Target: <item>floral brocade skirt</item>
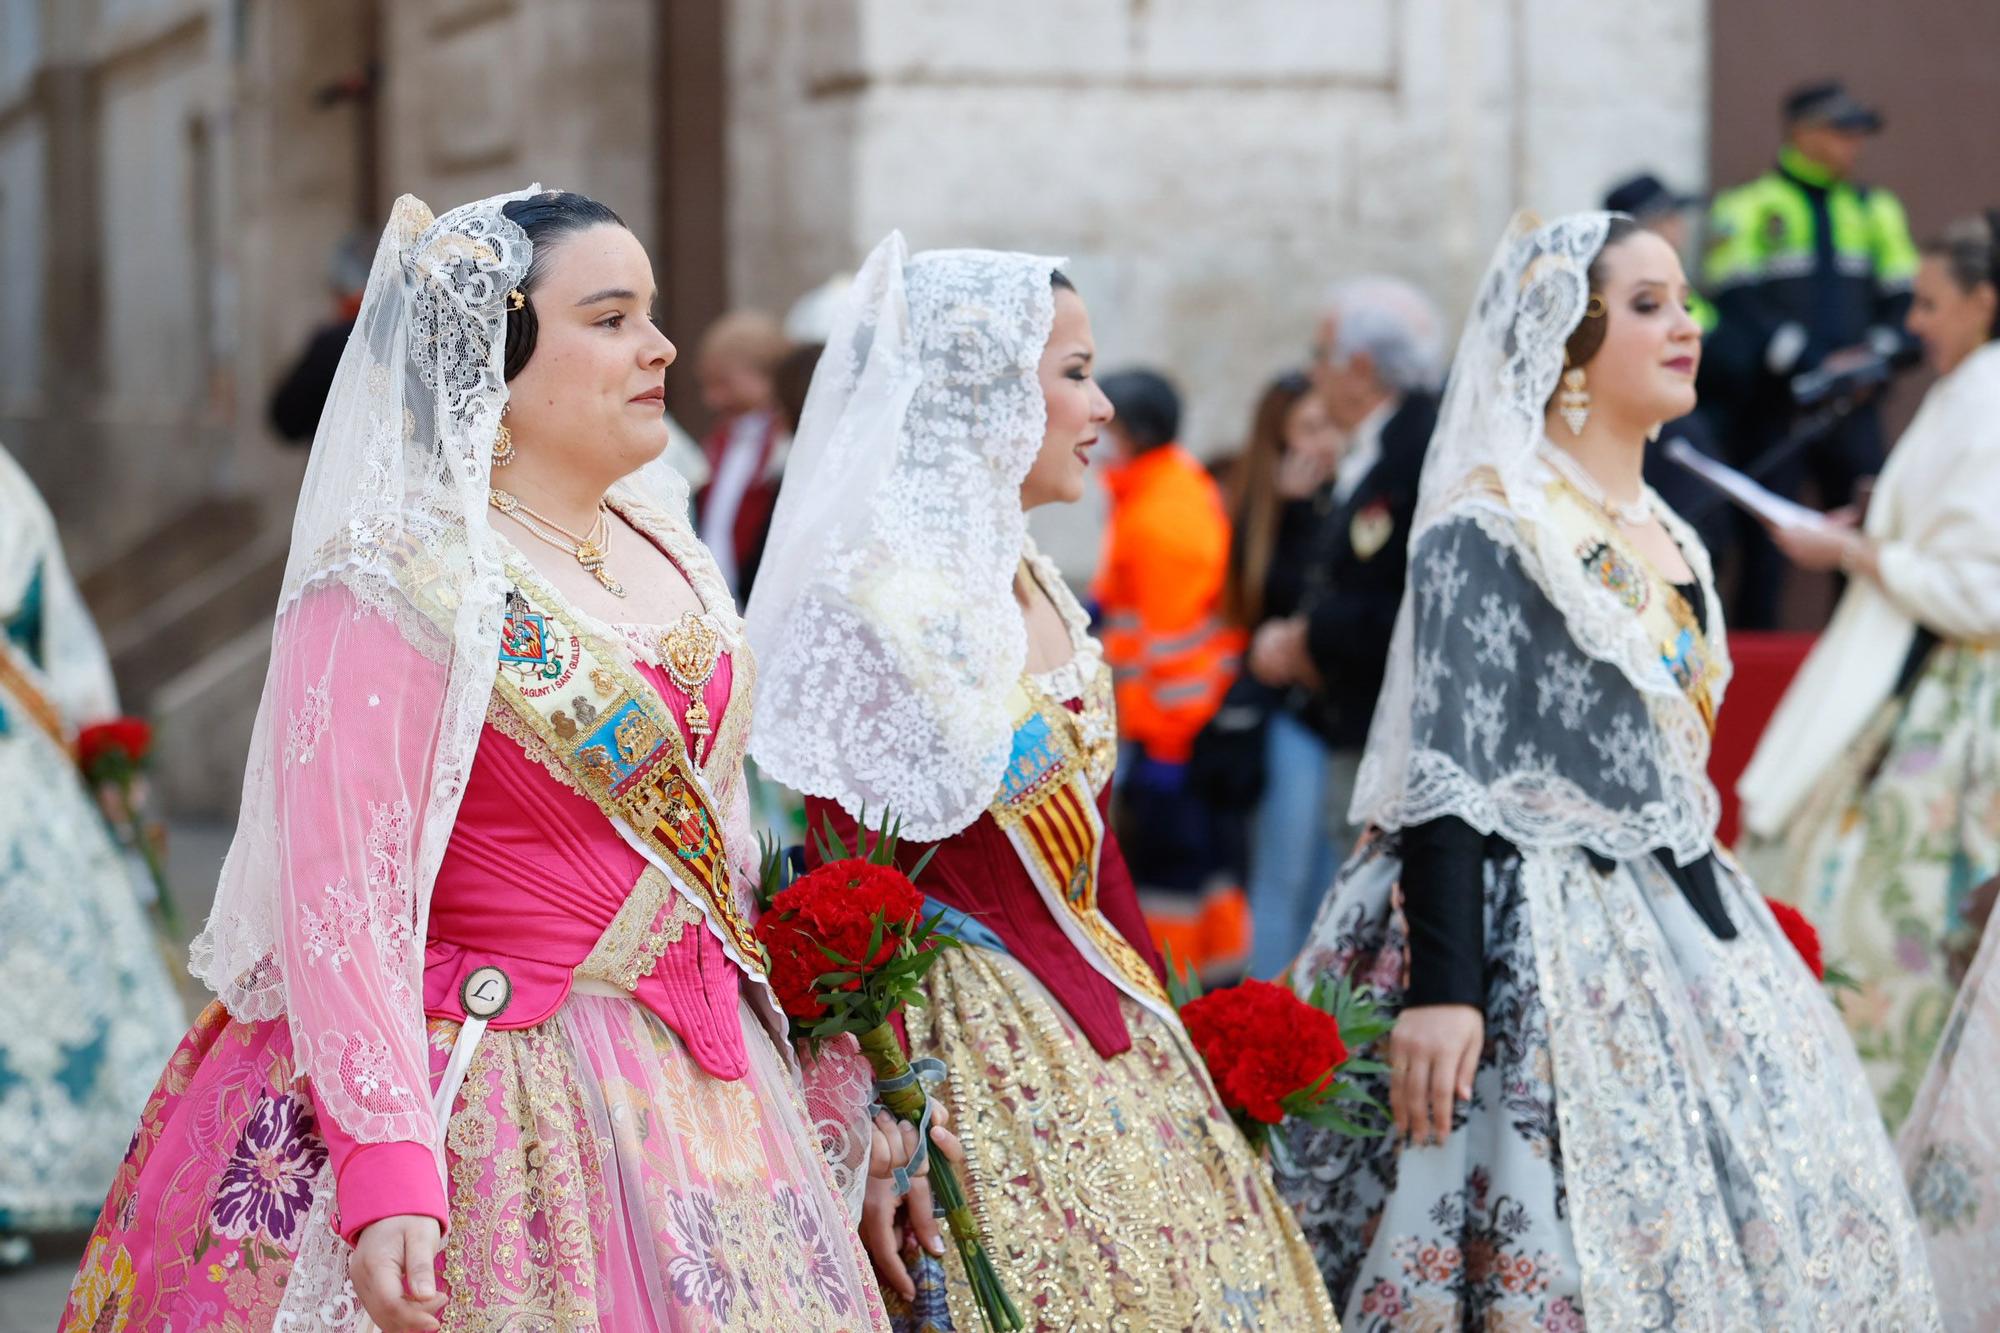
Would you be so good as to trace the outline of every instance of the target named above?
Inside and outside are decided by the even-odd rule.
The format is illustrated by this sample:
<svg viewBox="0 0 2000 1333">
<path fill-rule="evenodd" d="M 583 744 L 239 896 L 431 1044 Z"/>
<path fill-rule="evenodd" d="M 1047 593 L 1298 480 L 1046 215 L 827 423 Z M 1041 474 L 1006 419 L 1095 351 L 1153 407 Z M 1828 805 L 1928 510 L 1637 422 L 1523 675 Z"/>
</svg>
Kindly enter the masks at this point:
<svg viewBox="0 0 2000 1333">
<path fill-rule="evenodd" d="M 539 1027 L 486 1034 L 472 1061 L 446 1134 L 450 1219 L 438 1265 L 445 1329 L 551 1333 L 591 1330 L 855 1330 L 887 1327 L 870 1269 L 825 1163 L 792 1074 L 746 1001 L 740 1010 L 751 1066 L 743 1080 L 719 1081 L 700 1070 L 668 1027 L 639 1003 L 579 993 Z M 329 1329 L 357 1327 L 359 1312 L 342 1289 L 345 1249 L 326 1235 L 331 1174 L 309 1099 L 300 1090 L 285 1022 L 237 1023 L 216 1003 L 201 1016 L 174 1056 L 151 1101 L 93 1235 L 61 1326 L 79 1331 Z M 442 1074 L 458 1025 L 430 1023 L 432 1078 Z M 340 1260 L 331 1274 L 313 1271 L 327 1252 Z"/>
<path fill-rule="evenodd" d="M 1825 958 L 1855 980 L 1859 990 L 1840 996 L 1840 1006 L 1889 1125 L 1902 1123 L 1949 1015 L 1956 988 L 1945 954 L 1972 891 L 2000 870 L 2000 648 L 1949 642 L 1936 649 L 1907 695 L 1887 701 L 1847 755 L 1826 772 L 1781 840 L 1745 846 L 1745 857 L 1773 897 L 1799 906 L 1819 928 Z"/>
<path fill-rule="evenodd" d="M 1032 976 L 1005 955 L 970 946 L 941 954 L 925 984 L 928 1003 L 906 1015 L 913 1054 L 940 1056 L 948 1066 L 953 1126 L 965 1144 L 965 1188 L 1000 1276 L 1031 1330 L 1331 1330 L 1339 1327 L 1311 1253 L 1261 1162 L 1220 1107 L 1197 1057 L 1162 1021 L 1128 1000 L 1123 1007 L 1133 1047 L 1109 1060 L 1099 1056 Z M 945 1255 L 952 1319 L 959 1330 L 983 1328 L 954 1249 Z"/>
<path fill-rule="evenodd" d="M 1394 1137 L 1352 1138 L 1309 1127 L 1293 1132 L 1280 1186 L 1295 1203 L 1350 1333 L 1582 1333 L 1937 1329 L 1936 1300 L 1896 1161 L 1837 1014 L 1752 886 L 1718 858 L 1716 880 L 1736 936 L 1715 936 L 1674 881 L 1649 855 L 1600 873 L 1581 848 L 1486 859 L 1484 875 L 1484 1039 L 1469 1101 L 1458 1103 L 1444 1143 L 1400 1145 Z M 1392 1017 L 1403 1009 L 1409 952 L 1396 838 L 1375 836 L 1347 863 L 1294 970 L 1297 985 L 1334 973 L 1370 987 Z M 1361 1075 L 1360 1085 L 1387 1105 L 1387 1075 Z M 1387 1038 L 1358 1052 L 1387 1063 Z"/>
</svg>

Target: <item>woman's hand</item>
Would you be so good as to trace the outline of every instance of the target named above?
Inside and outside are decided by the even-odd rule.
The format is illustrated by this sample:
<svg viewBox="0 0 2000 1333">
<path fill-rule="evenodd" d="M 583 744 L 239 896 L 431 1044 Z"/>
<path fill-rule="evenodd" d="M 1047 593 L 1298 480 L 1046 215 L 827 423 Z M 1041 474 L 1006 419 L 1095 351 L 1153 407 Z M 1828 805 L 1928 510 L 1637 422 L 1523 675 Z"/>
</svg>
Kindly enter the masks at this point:
<svg viewBox="0 0 2000 1333">
<path fill-rule="evenodd" d="M 437 1219 L 416 1215 L 396 1215 L 379 1220 L 362 1230 L 350 1260 L 350 1278 L 364 1309 L 383 1333 L 428 1333 L 441 1327 L 437 1316 L 447 1300 L 437 1289 L 434 1267 L 442 1232 Z"/>
<path fill-rule="evenodd" d="M 1851 574 L 1874 575 L 1876 569 L 1874 545 L 1860 532 L 1849 526 L 1810 527 L 1766 525 L 1772 540 L 1793 564 L 1808 571 L 1827 571 L 1838 570 Z"/>
<path fill-rule="evenodd" d="M 1319 679 L 1306 644 L 1306 622 L 1302 616 L 1270 620 L 1258 628 L 1253 636 L 1247 659 L 1250 673 L 1260 682 L 1273 688 L 1299 684 L 1318 689 Z"/>
<path fill-rule="evenodd" d="M 1455 1101 L 1471 1098 L 1473 1079 L 1483 1045 L 1483 1015 L 1470 1005 L 1446 1004 L 1408 1008 L 1397 1018 L 1389 1040 L 1391 1110 L 1397 1135 L 1411 1143 L 1442 1143 L 1451 1131 Z"/>
<path fill-rule="evenodd" d="M 883 1283 L 908 1301 L 916 1296 L 915 1282 L 902 1258 L 901 1234 L 906 1231 L 924 1251 L 936 1256 L 944 1254 L 943 1222 L 934 1216 L 928 1176 L 928 1153 L 918 1154 L 916 1128 L 880 1112 L 873 1122 L 869 1169 L 860 1228 L 861 1238 Z M 948 1106 L 941 1100 L 933 1099 L 932 1140 L 955 1167 L 964 1164 L 962 1145 L 946 1127 L 949 1121 Z M 912 1158 L 910 1191 L 901 1201 L 895 1196 L 892 1168 Z"/>
<path fill-rule="evenodd" d="M 1335 460 L 1304 449 L 1292 449 L 1281 455 L 1276 472 L 1275 489 L 1280 497 L 1289 500 L 1306 499 L 1313 495 L 1333 474 Z"/>
</svg>

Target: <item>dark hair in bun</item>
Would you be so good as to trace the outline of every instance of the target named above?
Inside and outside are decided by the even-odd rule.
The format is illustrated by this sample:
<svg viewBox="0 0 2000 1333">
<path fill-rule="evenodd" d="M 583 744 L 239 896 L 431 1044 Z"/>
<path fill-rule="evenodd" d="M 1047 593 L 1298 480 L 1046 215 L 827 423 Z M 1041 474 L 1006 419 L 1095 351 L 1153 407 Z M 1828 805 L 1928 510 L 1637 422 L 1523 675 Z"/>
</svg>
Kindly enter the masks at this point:
<svg viewBox="0 0 2000 1333">
<path fill-rule="evenodd" d="M 567 191 L 549 191 L 503 205 L 502 213 L 522 229 L 533 247 L 530 266 L 517 289 L 529 299 L 546 273 L 546 268 L 556 242 L 567 236 L 601 225 L 625 226 L 621 218 L 607 206 L 587 196 Z M 507 318 L 504 373 L 509 382 L 528 364 L 537 343 L 538 321 L 531 298 L 518 309 L 510 309 Z"/>
</svg>

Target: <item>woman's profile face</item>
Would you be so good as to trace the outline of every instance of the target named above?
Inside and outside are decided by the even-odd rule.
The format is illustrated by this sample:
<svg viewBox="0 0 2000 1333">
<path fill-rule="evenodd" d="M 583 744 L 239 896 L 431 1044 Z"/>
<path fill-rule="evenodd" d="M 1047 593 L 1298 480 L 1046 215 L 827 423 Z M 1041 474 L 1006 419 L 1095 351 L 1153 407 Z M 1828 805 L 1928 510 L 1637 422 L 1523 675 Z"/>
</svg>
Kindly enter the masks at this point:
<svg viewBox="0 0 2000 1333">
<path fill-rule="evenodd" d="M 1317 392 L 1308 392 L 1299 397 L 1286 412 L 1283 428 L 1283 448 L 1287 459 L 1296 458 L 1304 464 L 1316 465 L 1329 472 L 1339 462 L 1344 438 Z"/>
<path fill-rule="evenodd" d="M 1909 331 L 1922 342 L 1927 363 L 1938 374 L 1947 374 L 1988 339 L 1993 325 L 1997 293 L 1992 283 L 1979 283 L 1968 293 L 1952 277 L 1942 256 L 1928 255 L 1923 258 L 1915 279 L 1912 303 L 1906 322 Z"/>
<path fill-rule="evenodd" d="M 1054 321 L 1039 364 L 1039 377 L 1048 414 L 1044 439 L 1021 489 L 1024 510 L 1048 503 L 1067 503 L 1081 499 L 1086 483 L 1090 452 L 1114 410 L 1094 379 L 1095 348 L 1086 306 L 1074 290 L 1056 289 Z"/>
<path fill-rule="evenodd" d="M 1602 411 L 1621 424 L 1638 424 L 1642 429 L 1686 415 L 1696 404 L 1695 378 L 1702 352 L 1700 329 L 1686 308 L 1692 292 L 1676 252 L 1662 238 L 1642 230 L 1605 249 L 1599 262 L 1606 323 L 1603 343 L 1584 368 L 1593 411 Z"/>
<path fill-rule="evenodd" d="M 507 424 L 523 453 L 550 451 L 566 462 L 615 479 L 656 458 L 667 446 L 663 374 L 677 352 L 653 322 L 651 311 L 655 293 L 651 264 L 642 244 L 624 227 L 605 223 L 552 241 L 545 271 L 529 296 L 539 324 L 530 360 L 511 381 Z"/>
</svg>

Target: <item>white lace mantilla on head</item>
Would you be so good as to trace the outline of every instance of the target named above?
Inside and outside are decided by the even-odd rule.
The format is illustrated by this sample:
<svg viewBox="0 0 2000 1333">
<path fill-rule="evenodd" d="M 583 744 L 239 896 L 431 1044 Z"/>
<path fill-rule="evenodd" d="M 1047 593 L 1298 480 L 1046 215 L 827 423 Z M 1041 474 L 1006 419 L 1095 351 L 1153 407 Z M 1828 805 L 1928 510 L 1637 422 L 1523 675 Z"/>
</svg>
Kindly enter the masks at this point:
<svg viewBox="0 0 2000 1333">
<path fill-rule="evenodd" d="M 1546 499 L 1554 473 L 1539 455 L 1546 409 L 1563 367 L 1565 344 L 1586 311 L 1589 266 L 1604 244 L 1612 215 L 1593 212 L 1542 225 L 1517 217 L 1499 246 L 1467 322 L 1423 473 L 1410 553 L 1410 576 L 1351 810 L 1354 820 L 1396 830 L 1450 814 L 1524 847 L 1582 846 L 1619 860 L 1662 847 L 1686 863 L 1709 851 L 1721 803 L 1707 775 L 1709 727 L 1662 657 L 1662 647 L 1627 601 L 1590 571 Z M 1656 502 L 1655 508 L 1689 560 L 1706 598 L 1718 703 L 1729 671 L 1708 556 L 1693 531 Z"/>
<path fill-rule="evenodd" d="M 892 808 L 910 838 L 934 841 L 977 820 L 998 787 L 1012 736 L 1007 702 L 1026 662 L 1026 634 L 1011 584 L 1027 543 L 1019 490 L 1044 436 L 1046 415 L 1037 369 L 1053 320 L 1052 258 L 984 251 L 933 251 L 910 257 L 899 233 L 877 246 L 855 280 L 814 378 L 745 622 L 763 674 L 750 747 L 763 772 L 805 793 L 834 800 L 851 814 Z"/>
</svg>

